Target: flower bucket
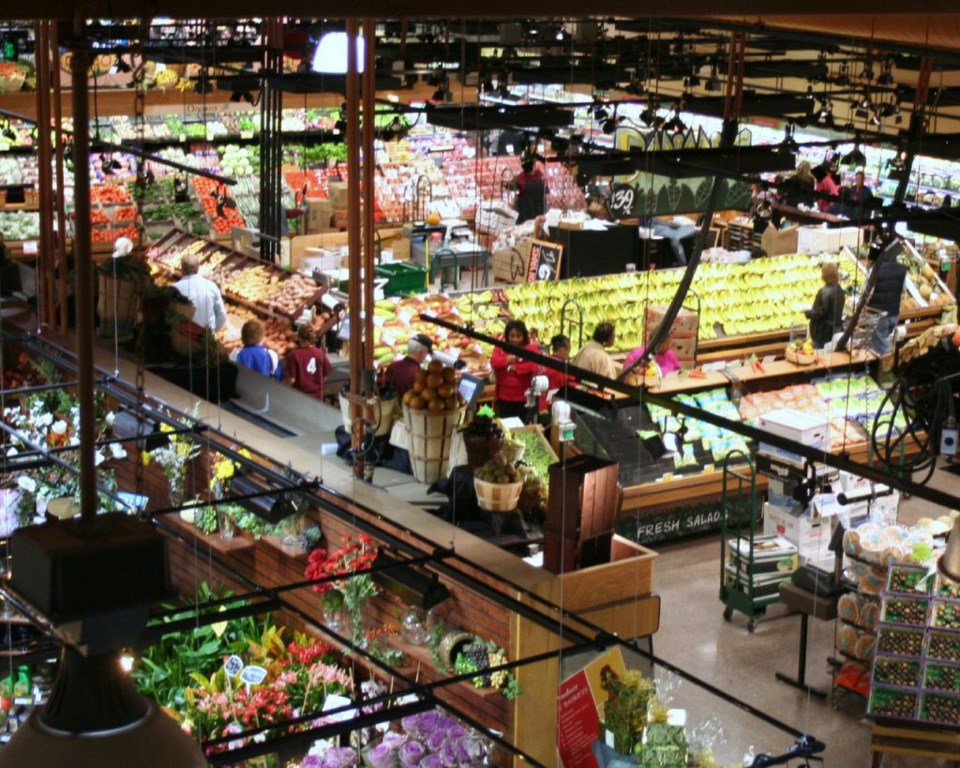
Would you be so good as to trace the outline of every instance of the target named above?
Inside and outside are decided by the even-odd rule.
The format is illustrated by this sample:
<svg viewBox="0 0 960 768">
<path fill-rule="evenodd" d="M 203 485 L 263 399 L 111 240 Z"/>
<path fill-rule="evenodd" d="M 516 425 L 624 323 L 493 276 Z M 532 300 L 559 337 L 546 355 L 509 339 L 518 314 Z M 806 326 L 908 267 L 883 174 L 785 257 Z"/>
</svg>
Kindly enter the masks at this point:
<svg viewBox="0 0 960 768">
<path fill-rule="evenodd" d="M 501 513 L 514 512 L 517 507 L 523 487 L 523 481 L 508 483 L 494 483 L 474 478 L 474 485 L 479 507 L 490 512 Z"/>
<path fill-rule="evenodd" d="M 432 412 L 425 410 L 414 410 L 404 404 L 403 411 L 409 439 L 408 451 L 414 477 L 420 483 L 434 483 L 446 474 L 453 434 L 464 412 L 463 408 L 447 411 Z"/>
</svg>

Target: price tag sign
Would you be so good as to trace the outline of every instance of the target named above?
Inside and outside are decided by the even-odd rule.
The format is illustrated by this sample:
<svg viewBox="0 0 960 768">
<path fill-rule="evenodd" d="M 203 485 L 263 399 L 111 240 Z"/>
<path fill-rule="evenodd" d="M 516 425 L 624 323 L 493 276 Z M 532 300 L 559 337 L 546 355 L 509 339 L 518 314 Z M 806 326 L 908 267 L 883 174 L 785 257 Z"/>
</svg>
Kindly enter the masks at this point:
<svg viewBox="0 0 960 768">
<path fill-rule="evenodd" d="M 184 144 L 187 140 L 187 135 L 182 133 L 178 135 L 178 141 Z"/>
<path fill-rule="evenodd" d="M 34 702 L 32 696 L 18 696 L 13 699 L 14 706 L 32 706 Z"/>
<path fill-rule="evenodd" d="M 777 360 L 776 355 L 768 355 L 763 358 L 762 363 L 765 366 L 773 364 Z"/>
<path fill-rule="evenodd" d="M 533 240 L 531 243 L 530 256 L 528 264 L 527 282 L 543 281 L 557 279 L 560 275 L 560 268 L 563 252 L 563 246 L 547 241 Z"/>
<path fill-rule="evenodd" d="M 240 131 L 240 138 L 245 140 L 253 138 L 253 131 L 249 130 Z"/>
<path fill-rule="evenodd" d="M 323 708 L 323 712 L 339 709 L 352 703 L 351 699 L 340 695 L 332 694 L 325 698 Z M 351 708 L 329 715 L 327 719 L 337 722 L 344 722 L 350 720 L 356 716 L 356 708 Z"/>
<path fill-rule="evenodd" d="M 631 217 L 635 208 L 636 196 L 636 189 L 629 185 L 622 184 L 614 186 L 606 204 L 607 209 L 612 218 L 616 220 Z"/>
<path fill-rule="evenodd" d="M 244 668 L 240 674 L 240 678 L 242 682 L 248 685 L 258 685 L 263 682 L 267 675 L 267 670 L 262 667 L 254 665 L 251 665 Z"/>
<path fill-rule="evenodd" d="M 38 241 L 24 241 L 22 246 L 24 255 L 36 255 L 38 252 Z"/>
<path fill-rule="evenodd" d="M 235 655 L 231 655 L 224 663 L 224 669 L 228 677 L 233 677 L 240 673 L 244 668 L 244 664 L 241 658 Z"/>
<path fill-rule="evenodd" d="M 0 152 L 6 152 L 10 150 L 10 144 L 6 142 L 0 142 Z"/>
</svg>

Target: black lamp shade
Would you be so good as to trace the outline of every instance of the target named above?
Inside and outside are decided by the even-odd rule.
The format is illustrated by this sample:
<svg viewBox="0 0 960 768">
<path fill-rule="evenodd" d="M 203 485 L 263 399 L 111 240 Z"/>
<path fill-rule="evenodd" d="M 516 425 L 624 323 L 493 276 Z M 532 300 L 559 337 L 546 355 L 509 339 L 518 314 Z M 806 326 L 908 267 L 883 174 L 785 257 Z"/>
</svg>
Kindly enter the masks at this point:
<svg viewBox="0 0 960 768">
<path fill-rule="evenodd" d="M 374 569 L 382 568 L 385 570 L 373 570 L 372 577 L 379 586 L 396 596 L 409 605 L 425 610 L 429 610 L 449 598 L 450 594 L 446 587 L 441 584 L 435 574 L 429 574 L 410 566 L 404 565 L 402 561 L 380 552 L 374 564 Z"/>
</svg>

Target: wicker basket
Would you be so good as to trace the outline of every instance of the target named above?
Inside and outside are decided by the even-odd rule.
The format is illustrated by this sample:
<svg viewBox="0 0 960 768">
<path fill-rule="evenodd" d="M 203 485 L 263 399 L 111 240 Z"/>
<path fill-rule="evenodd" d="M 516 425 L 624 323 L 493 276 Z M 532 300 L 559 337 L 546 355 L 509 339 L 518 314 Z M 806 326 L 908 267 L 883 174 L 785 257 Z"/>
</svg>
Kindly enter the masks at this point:
<svg viewBox="0 0 960 768">
<path fill-rule="evenodd" d="M 474 485 L 479 507 L 490 512 L 503 513 L 512 512 L 516 510 L 523 487 L 523 481 L 508 483 L 494 483 L 474 478 Z"/>
<path fill-rule="evenodd" d="M 811 365 L 816 362 L 817 358 L 816 353 L 806 354 L 802 352 L 798 352 L 795 348 L 790 347 L 786 349 L 785 357 L 787 361 L 799 365 Z"/>
<path fill-rule="evenodd" d="M 463 408 L 450 411 L 433 412 L 427 411 L 414 411 L 404 404 L 403 408 L 404 420 L 409 438 L 408 448 L 413 475 L 419 483 L 434 483 L 446 474 L 453 434 L 463 415 Z"/>
</svg>

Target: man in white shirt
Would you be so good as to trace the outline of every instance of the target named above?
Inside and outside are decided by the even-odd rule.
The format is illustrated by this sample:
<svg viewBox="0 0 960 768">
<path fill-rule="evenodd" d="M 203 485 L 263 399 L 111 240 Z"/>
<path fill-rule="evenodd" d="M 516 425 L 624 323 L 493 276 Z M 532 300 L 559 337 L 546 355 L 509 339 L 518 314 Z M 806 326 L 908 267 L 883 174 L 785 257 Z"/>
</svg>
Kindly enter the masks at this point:
<svg viewBox="0 0 960 768">
<path fill-rule="evenodd" d="M 200 327 L 207 328 L 214 332 L 226 325 L 226 311 L 220 290 L 216 284 L 198 274 L 199 262 L 198 257 L 193 253 L 184 255 L 181 265 L 185 277 L 175 283 L 173 287 L 189 300 L 195 309 L 193 322 Z"/>
</svg>

